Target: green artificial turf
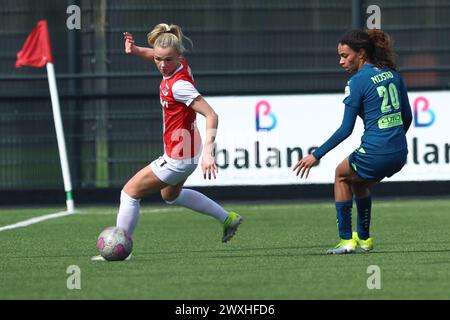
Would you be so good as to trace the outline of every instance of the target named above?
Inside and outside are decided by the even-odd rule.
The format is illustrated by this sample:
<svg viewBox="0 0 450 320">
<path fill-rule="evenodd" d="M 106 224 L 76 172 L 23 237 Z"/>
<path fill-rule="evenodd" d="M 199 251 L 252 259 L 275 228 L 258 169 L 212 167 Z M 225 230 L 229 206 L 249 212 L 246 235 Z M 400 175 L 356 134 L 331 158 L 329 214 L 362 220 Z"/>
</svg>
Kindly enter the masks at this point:
<svg viewBox="0 0 450 320">
<path fill-rule="evenodd" d="M 144 205 L 138 226 L 133 236 L 134 248 L 131 260 L 120 262 L 91 262 L 90 257 L 97 254 L 95 245 L 98 234 L 107 226 L 115 225 L 117 207 L 81 207 L 77 214 L 45 221 L 25 227 L 0 232 L 1 253 L 0 266 L 0 299 L 167 299 L 172 300 L 233 299 L 284 299 L 291 300 L 314 299 L 450 299 L 450 200 L 443 199 L 413 200 L 374 200 L 371 233 L 374 240 L 374 251 L 366 254 L 359 250 L 353 255 L 330 256 L 325 254 L 327 249 L 337 244 L 338 240 L 333 202 L 241 204 L 225 204 L 226 209 L 239 212 L 245 218 L 235 237 L 229 243 L 221 244 L 222 226 L 212 218 L 180 207 Z M 62 208 L 0 209 L 0 227 L 45 214 L 63 211 Z M 79 267 L 81 289 L 68 289 L 67 281 L 74 274 L 67 270 L 70 265 Z M 372 266 L 378 267 L 381 289 L 368 289 L 367 282 L 372 275 Z M 356 222 L 355 207 L 352 219 Z"/>
</svg>

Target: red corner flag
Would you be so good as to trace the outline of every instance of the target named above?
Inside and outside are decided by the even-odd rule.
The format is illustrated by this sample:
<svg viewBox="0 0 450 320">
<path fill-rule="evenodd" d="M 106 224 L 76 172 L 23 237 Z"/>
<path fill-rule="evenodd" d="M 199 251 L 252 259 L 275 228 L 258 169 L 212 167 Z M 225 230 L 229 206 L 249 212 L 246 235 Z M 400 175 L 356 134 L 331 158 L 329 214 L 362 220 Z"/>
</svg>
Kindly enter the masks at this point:
<svg viewBox="0 0 450 320">
<path fill-rule="evenodd" d="M 40 20 L 37 25 L 32 31 L 28 37 L 21 51 L 18 52 L 15 66 L 18 68 L 24 66 L 41 67 L 45 66 L 48 62 L 52 62 L 53 60 L 50 43 L 50 39 L 46 20 Z"/>
</svg>

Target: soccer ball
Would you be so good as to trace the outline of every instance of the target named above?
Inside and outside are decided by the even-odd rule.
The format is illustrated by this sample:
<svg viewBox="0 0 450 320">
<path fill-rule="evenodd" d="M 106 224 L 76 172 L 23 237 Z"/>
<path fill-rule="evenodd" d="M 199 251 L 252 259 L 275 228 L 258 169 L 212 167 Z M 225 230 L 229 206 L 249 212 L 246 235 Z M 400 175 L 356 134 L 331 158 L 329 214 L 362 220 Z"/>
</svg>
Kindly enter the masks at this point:
<svg viewBox="0 0 450 320">
<path fill-rule="evenodd" d="M 109 227 L 101 232 L 97 240 L 97 248 L 100 254 L 104 258 L 109 261 L 117 261 L 126 259 L 130 255 L 133 246 L 133 242 L 131 236 L 124 230 L 120 228 L 116 227 Z"/>
</svg>

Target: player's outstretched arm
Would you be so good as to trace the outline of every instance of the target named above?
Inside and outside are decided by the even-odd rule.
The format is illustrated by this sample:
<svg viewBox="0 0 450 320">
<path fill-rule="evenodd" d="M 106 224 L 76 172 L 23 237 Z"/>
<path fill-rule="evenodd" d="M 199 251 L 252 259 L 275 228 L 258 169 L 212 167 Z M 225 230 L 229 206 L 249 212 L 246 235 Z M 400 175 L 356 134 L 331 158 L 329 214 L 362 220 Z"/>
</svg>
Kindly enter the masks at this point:
<svg viewBox="0 0 450 320">
<path fill-rule="evenodd" d="M 136 56 L 144 59 L 147 60 L 153 61 L 154 57 L 154 51 L 152 48 L 140 47 L 135 45 L 134 39 L 132 34 L 128 32 L 124 32 L 123 35 L 124 35 L 125 53 L 127 54 Z"/>
</svg>

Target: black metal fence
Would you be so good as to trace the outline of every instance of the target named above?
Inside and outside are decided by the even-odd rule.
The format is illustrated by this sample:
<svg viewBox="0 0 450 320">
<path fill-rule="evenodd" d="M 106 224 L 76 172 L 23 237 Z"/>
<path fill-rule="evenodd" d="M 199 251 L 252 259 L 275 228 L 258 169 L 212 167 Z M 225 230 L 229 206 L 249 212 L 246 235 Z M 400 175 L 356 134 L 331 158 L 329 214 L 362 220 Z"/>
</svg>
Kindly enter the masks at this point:
<svg viewBox="0 0 450 320">
<path fill-rule="evenodd" d="M 128 0 L 65 1 L 59 0 L 2 0 L 0 13 L 0 190 L 49 189 L 63 188 L 45 69 L 14 68 L 15 56 L 39 19 L 48 19 L 74 189 L 119 187 L 138 169 L 162 153 L 162 120 L 158 94 L 160 76 L 152 64 L 124 54 L 122 32 L 128 31 L 134 34 L 137 44 L 146 46 L 146 34 L 159 22 L 179 24 L 195 44 L 187 54 L 200 92 L 204 95 L 229 95 L 340 92 L 348 76 L 339 68 L 336 47 L 339 36 L 351 27 L 355 17 L 352 12 L 359 1 L 235 0 L 175 0 Z M 381 27 L 394 37 L 397 61 L 410 89 L 450 89 L 450 2 L 445 0 L 425 1 L 391 1 L 360 1 L 360 16 L 363 27 L 368 16 L 365 11 L 368 5 L 375 4 L 381 8 Z M 68 5 L 77 4 L 81 10 L 81 29 L 69 30 L 66 25 Z"/>
</svg>

